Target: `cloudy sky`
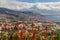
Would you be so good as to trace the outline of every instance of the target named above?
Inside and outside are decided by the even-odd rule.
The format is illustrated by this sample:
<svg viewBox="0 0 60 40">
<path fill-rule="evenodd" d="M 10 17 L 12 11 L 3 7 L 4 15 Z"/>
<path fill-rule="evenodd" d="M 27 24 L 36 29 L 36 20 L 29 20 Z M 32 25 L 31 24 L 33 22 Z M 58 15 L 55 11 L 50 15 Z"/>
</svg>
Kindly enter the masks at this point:
<svg viewBox="0 0 60 40">
<path fill-rule="evenodd" d="M 14 10 L 33 10 L 31 11 L 35 10 L 33 11 L 38 12 L 41 14 L 45 15 L 49 14 L 47 15 L 56 15 L 54 16 L 49 16 L 47 17 L 53 19 L 54 17 L 54 20 L 59 20 L 60 22 L 59 18 L 60 20 L 60 0 L 0 0 L 0 8 L 6 8 Z M 58 19 L 55 19 L 56 18 Z"/>
<path fill-rule="evenodd" d="M 0 7 L 9 8 L 10 9 L 19 10 L 24 9 L 28 9 L 34 6 L 34 4 L 37 8 L 50 10 L 52 9 L 56 9 L 60 10 L 60 0 L 0 0 Z"/>
</svg>

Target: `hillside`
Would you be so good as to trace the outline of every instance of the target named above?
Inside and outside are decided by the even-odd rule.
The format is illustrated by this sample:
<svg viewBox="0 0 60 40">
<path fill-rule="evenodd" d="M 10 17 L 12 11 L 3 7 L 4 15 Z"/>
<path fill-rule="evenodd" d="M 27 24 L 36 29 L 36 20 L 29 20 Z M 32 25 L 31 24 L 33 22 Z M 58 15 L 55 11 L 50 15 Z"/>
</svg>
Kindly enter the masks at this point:
<svg viewBox="0 0 60 40">
<path fill-rule="evenodd" d="M 40 15 L 31 11 L 15 11 L 15 10 L 6 9 L 6 8 L 0 8 L 0 19 L 4 20 L 3 19 L 9 20 L 8 21 L 16 21 L 16 20 L 20 20 L 20 21 L 42 21 L 43 22 L 43 21 L 49 21 L 42 17 L 42 15 Z M 3 19 L 2 18 L 3 18 Z"/>
</svg>

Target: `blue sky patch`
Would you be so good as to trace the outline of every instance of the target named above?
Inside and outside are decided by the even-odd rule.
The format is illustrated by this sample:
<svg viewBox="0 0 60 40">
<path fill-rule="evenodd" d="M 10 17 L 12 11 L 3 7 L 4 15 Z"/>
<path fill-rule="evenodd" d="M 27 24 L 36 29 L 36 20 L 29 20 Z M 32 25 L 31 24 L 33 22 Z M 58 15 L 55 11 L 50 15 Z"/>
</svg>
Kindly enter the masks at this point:
<svg viewBox="0 0 60 40">
<path fill-rule="evenodd" d="M 17 1 L 26 2 L 60 2 L 60 0 L 19 0 Z"/>
</svg>

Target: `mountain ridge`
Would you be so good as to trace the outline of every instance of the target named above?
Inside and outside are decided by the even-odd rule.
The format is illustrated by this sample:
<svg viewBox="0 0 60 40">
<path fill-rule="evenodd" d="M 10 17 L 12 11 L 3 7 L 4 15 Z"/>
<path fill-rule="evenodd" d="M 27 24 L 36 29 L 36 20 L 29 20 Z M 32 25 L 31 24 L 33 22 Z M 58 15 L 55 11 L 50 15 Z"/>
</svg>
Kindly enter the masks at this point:
<svg viewBox="0 0 60 40">
<path fill-rule="evenodd" d="M 39 15 L 36 13 L 29 11 L 17 11 L 5 8 L 0 8 L 0 12 L 1 16 L 2 16 L 7 19 L 8 20 L 9 18 L 11 22 L 11 20 L 16 20 L 27 21 L 43 21 L 41 22 L 45 21 L 49 21 L 47 20 L 40 15 Z M 4 15 L 5 16 L 3 16 L 3 15 Z M 11 18 L 12 18 L 13 19 L 11 19 Z"/>
</svg>

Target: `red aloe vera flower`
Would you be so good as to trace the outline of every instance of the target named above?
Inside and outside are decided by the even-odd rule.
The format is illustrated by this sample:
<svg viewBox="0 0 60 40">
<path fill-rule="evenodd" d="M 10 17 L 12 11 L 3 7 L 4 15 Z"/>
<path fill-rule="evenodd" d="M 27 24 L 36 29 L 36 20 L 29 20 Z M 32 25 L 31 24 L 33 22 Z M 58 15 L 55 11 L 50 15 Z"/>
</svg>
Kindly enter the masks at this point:
<svg viewBox="0 0 60 40">
<path fill-rule="evenodd" d="M 8 24 L 6 22 L 4 25 L 4 28 L 6 28 Z"/>
<path fill-rule="evenodd" d="M 16 26 L 17 27 L 20 25 L 17 23 Z"/>
<path fill-rule="evenodd" d="M 48 37 L 48 33 L 45 33 L 44 37 L 47 38 Z"/>
<path fill-rule="evenodd" d="M 46 26 L 45 30 L 48 31 L 48 26 Z"/>
<path fill-rule="evenodd" d="M 23 38 L 24 38 L 24 33 L 21 29 L 20 37 Z"/>
<path fill-rule="evenodd" d="M 36 31 L 35 29 L 32 37 L 34 39 L 36 39 Z"/>
<path fill-rule="evenodd" d="M 40 31 L 40 27 L 38 25 L 38 31 Z"/>
<path fill-rule="evenodd" d="M 32 27 L 36 26 L 34 25 L 36 24 L 32 23 Z"/>
</svg>

